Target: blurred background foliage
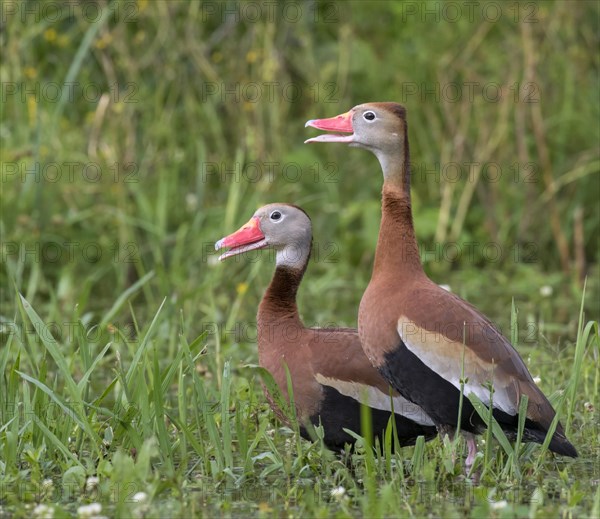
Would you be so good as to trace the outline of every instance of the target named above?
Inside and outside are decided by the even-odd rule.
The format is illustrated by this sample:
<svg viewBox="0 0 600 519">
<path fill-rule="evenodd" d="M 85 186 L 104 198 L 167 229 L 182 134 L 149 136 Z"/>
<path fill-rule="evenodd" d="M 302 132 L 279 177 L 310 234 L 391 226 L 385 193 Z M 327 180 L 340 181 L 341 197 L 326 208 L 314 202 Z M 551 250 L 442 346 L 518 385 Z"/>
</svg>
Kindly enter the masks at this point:
<svg viewBox="0 0 600 519">
<path fill-rule="evenodd" d="M 15 319 L 15 286 L 47 321 L 75 313 L 96 324 L 123 292 L 142 279 L 129 306 L 120 303 L 110 315 L 114 325 L 151 318 L 164 296 L 175 319 L 182 310 L 183 322 L 195 337 L 209 323 L 251 323 L 272 269 L 257 255 L 216 265 L 213 242 L 241 226 L 261 204 L 282 201 L 301 205 L 312 215 L 316 250 L 300 298 L 306 322 L 354 325 L 357 306 L 370 275 L 380 215 L 381 172 L 373 155 L 338 145 L 303 145 L 316 131 L 303 128 L 306 119 L 336 115 L 364 101 L 393 100 L 408 106 L 415 221 L 426 269 L 437 283 L 446 283 L 506 327 L 513 297 L 521 311 L 526 343 L 575 336 L 576 308 L 587 275 L 587 318 L 598 318 L 599 182 L 599 11 L 597 2 L 481 3 L 470 13 L 461 2 L 219 2 L 139 1 L 70 3 L 4 2 L 1 29 L 2 118 L 0 128 L 2 172 L 2 318 Z M 233 354 L 254 359 L 254 349 L 248 348 Z M 246 340 L 227 340 L 228 348 Z"/>
</svg>

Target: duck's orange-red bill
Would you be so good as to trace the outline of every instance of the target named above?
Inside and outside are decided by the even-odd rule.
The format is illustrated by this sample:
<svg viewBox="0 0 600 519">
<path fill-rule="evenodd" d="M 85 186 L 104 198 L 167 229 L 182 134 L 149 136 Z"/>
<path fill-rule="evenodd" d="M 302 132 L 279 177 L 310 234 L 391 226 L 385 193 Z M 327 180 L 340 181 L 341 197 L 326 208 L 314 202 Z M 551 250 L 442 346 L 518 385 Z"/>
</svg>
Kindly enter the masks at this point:
<svg viewBox="0 0 600 519">
<path fill-rule="evenodd" d="M 217 250 L 224 247 L 237 247 L 258 241 L 264 239 L 264 235 L 260 229 L 258 218 L 253 217 L 237 231 L 223 238 L 216 243 L 215 247 Z"/>
<path fill-rule="evenodd" d="M 334 131 L 351 133 L 353 132 L 352 121 L 352 113 L 350 111 L 331 118 L 310 120 L 306 122 L 305 127 L 309 126 L 326 131 Z"/>
<path fill-rule="evenodd" d="M 260 228 L 260 223 L 258 217 L 253 217 L 237 231 L 219 240 L 215 245 L 216 250 L 226 247 L 232 248 L 219 257 L 219 260 L 248 251 L 265 247 L 267 243 L 264 235 Z"/>
</svg>

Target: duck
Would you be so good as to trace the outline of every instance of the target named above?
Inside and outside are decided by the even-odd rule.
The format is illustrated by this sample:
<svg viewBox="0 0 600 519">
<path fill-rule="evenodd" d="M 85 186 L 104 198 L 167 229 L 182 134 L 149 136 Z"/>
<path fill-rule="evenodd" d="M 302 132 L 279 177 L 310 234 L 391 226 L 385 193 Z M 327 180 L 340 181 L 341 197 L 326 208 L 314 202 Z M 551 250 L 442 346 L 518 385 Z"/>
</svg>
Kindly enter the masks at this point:
<svg viewBox="0 0 600 519">
<path fill-rule="evenodd" d="M 393 390 L 364 354 L 357 330 L 352 328 L 306 328 L 299 314 L 296 297 L 310 258 L 312 246 L 312 221 L 304 210 L 292 204 L 276 203 L 260 207 L 241 229 L 215 243 L 216 250 L 228 249 L 218 257 L 219 261 L 254 250 L 269 248 L 275 250 L 275 272 L 257 310 L 257 337 L 259 365 L 269 371 L 281 392 L 289 401 L 286 365 L 289 371 L 292 383 L 293 399 L 302 437 L 311 439 L 309 432 L 311 426 L 323 425 L 323 440 L 328 449 L 342 451 L 346 444 L 355 445 L 355 438 L 344 429 L 361 433 L 361 404 L 368 406 L 371 412 L 373 440 L 378 437 L 382 446 L 385 430 L 393 416 L 400 446 L 413 445 L 420 435 L 429 440 L 438 435 L 433 421 L 418 407 Z M 290 421 L 263 384 L 266 398 L 277 416 L 289 426 Z"/>
<path fill-rule="evenodd" d="M 464 464 L 469 471 L 477 455 L 476 435 L 486 430 L 485 424 L 467 396 L 475 395 L 486 405 L 510 440 L 517 438 L 520 402 L 525 395 L 528 399 L 523 436 L 523 441 L 543 443 L 555 417 L 555 410 L 534 381 L 519 353 L 491 321 L 471 304 L 434 283 L 425 273 L 421 263 L 412 215 L 410 185 L 410 161 L 406 107 L 394 102 L 361 103 L 344 114 L 329 118 L 309 120 L 305 126 L 329 132 L 309 139 L 305 143 L 342 143 L 367 150 L 376 155 L 383 173 L 381 221 L 371 278 L 359 305 L 358 320 L 359 337 L 364 351 L 372 364 L 403 397 L 421 407 L 434 422 L 440 435 L 464 433 L 469 452 Z M 548 445 L 551 452 L 577 458 L 577 451 L 566 437 L 559 421 Z"/>
</svg>

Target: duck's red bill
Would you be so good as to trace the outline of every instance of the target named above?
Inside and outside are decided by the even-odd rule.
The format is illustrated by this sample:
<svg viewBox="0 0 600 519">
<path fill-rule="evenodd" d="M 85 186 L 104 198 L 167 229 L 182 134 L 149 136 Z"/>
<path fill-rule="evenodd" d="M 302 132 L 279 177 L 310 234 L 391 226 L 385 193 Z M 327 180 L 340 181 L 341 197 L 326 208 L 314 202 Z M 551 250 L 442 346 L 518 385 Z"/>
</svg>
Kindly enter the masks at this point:
<svg viewBox="0 0 600 519">
<path fill-rule="evenodd" d="M 227 236 L 216 242 L 215 249 L 218 250 L 227 247 L 231 248 L 217 259 L 221 261 L 229 257 L 234 256 L 252 250 L 264 248 L 268 245 L 265 237 L 260 228 L 259 218 L 253 217 L 236 232 Z"/>
<path fill-rule="evenodd" d="M 305 127 L 313 127 L 321 130 L 348 133 L 353 133 L 352 120 L 352 110 L 343 114 L 331 118 L 323 119 L 314 119 L 306 122 Z M 316 142 L 337 142 L 348 143 L 353 141 L 353 135 L 323 134 L 305 141 L 305 143 Z"/>
</svg>

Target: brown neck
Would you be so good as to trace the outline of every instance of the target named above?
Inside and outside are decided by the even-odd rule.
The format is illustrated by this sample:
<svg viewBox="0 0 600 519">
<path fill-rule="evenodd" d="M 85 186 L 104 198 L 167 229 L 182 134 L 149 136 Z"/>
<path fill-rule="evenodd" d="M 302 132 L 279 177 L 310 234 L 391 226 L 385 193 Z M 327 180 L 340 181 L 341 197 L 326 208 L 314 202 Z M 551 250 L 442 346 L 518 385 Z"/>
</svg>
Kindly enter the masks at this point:
<svg viewBox="0 0 600 519">
<path fill-rule="evenodd" d="M 410 198 L 410 194 L 403 189 L 386 181 L 382 193 L 382 218 L 375 258 L 373 276 L 392 271 L 394 279 L 406 276 L 413 278 L 425 275 L 421 264 L 418 247 L 413 224 Z"/>
<path fill-rule="evenodd" d="M 306 269 L 306 265 L 301 269 L 291 267 L 278 264 L 273 277 L 264 295 L 259 307 L 257 319 L 259 328 L 264 324 L 268 323 L 272 324 L 293 325 L 302 326 L 299 315 L 296 302 L 296 295 Z"/>
<path fill-rule="evenodd" d="M 410 160 L 407 125 L 404 119 L 402 140 L 394 148 L 378 154 L 378 158 L 382 167 L 384 179 L 382 194 L 382 217 L 374 265 L 373 276 L 386 272 L 393 279 L 404 276 L 414 277 L 424 275 L 421 263 L 413 224 L 410 191 Z"/>
<path fill-rule="evenodd" d="M 258 344 L 259 360 L 261 364 L 278 350 L 296 347 L 300 331 L 305 329 L 299 315 L 296 300 L 297 292 L 307 267 L 311 253 L 311 241 L 310 236 L 305 242 L 300 244 L 300 249 L 278 251 L 275 272 L 259 306 L 257 317 Z"/>
</svg>

